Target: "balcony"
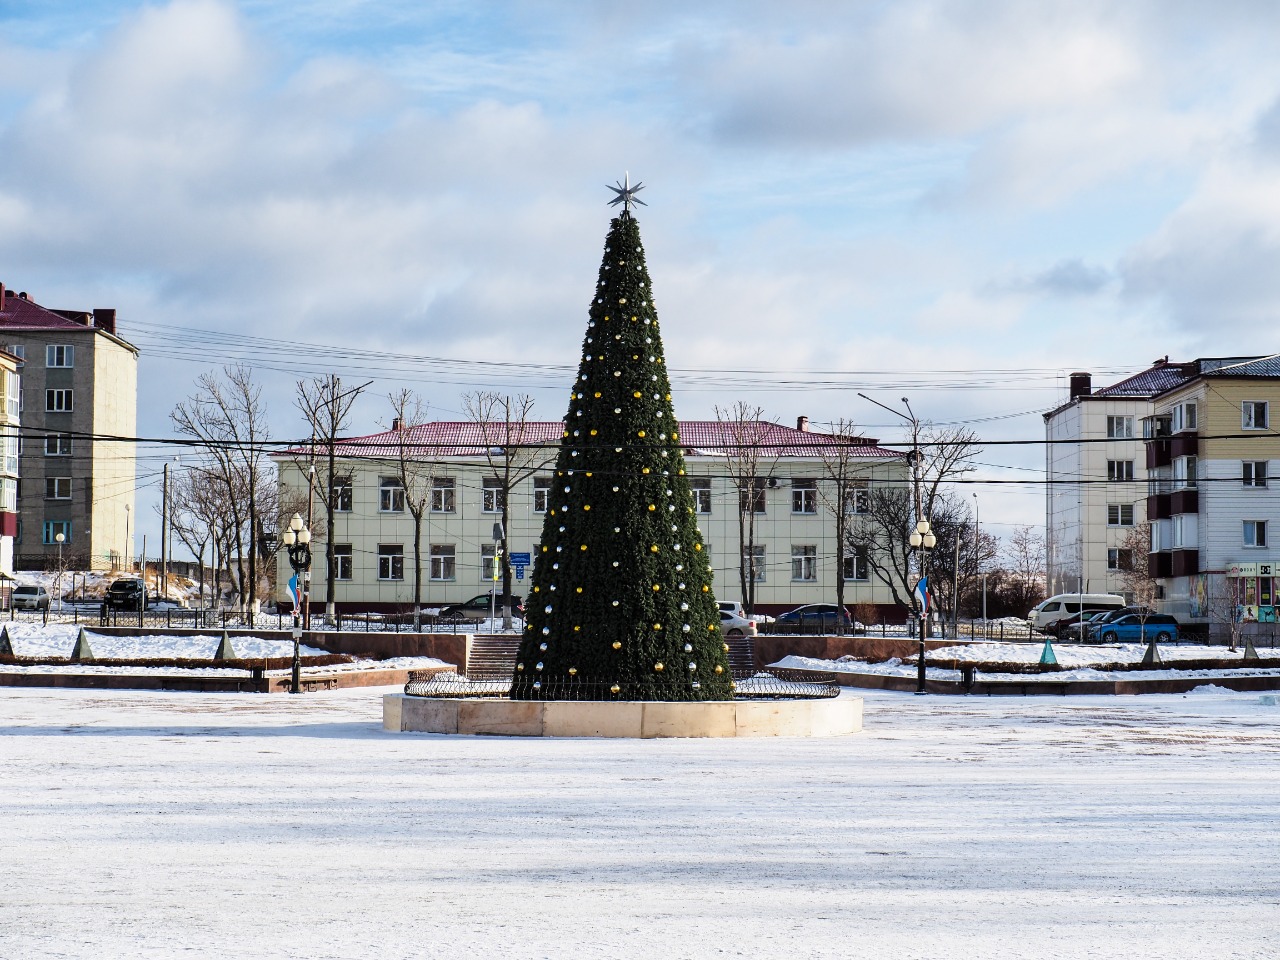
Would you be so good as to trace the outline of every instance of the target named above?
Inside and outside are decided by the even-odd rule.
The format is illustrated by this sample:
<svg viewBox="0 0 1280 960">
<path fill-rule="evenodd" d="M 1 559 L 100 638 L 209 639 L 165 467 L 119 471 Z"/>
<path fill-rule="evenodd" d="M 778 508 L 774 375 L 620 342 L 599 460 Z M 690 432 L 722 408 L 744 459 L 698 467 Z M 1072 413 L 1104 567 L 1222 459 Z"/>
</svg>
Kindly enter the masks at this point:
<svg viewBox="0 0 1280 960">
<path fill-rule="evenodd" d="M 1173 566 L 1173 554 L 1166 552 L 1149 553 L 1148 560 L 1148 572 L 1151 577 L 1158 579 L 1171 577 Z"/>
<path fill-rule="evenodd" d="M 1193 514 L 1198 513 L 1198 491 L 1194 489 L 1181 489 L 1167 496 L 1169 513 L 1161 516 L 1170 516 L 1180 514 Z"/>
<path fill-rule="evenodd" d="M 1171 457 L 1175 458 L 1198 455 L 1198 435 L 1194 433 L 1181 433 L 1172 437 L 1169 442 L 1171 453 Z"/>
<path fill-rule="evenodd" d="M 1175 550 L 1171 555 L 1171 572 L 1169 576 L 1177 577 L 1190 576 L 1198 574 L 1198 550 Z"/>
<path fill-rule="evenodd" d="M 1173 494 L 1164 493 L 1153 496 L 1148 496 L 1146 502 L 1147 520 L 1152 521 L 1169 518 L 1173 515 L 1172 504 Z"/>
<path fill-rule="evenodd" d="M 1146 441 L 1146 469 L 1152 470 L 1171 465 L 1173 457 L 1172 452 L 1172 441 L 1168 439 L 1156 439 Z"/>
</svg>

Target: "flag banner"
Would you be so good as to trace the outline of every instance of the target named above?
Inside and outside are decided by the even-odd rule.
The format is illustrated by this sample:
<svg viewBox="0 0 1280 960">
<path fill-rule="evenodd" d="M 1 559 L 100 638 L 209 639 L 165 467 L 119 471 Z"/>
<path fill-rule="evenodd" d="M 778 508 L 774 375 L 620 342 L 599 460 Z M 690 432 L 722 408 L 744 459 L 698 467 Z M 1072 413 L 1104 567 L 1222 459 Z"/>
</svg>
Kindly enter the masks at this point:
<svg viewBox="0 0 1280 960">
<path fill-rule="evenodd" d="M 287 583 L 287 590 L 292 602 L 294 609 L 300 608 L 300 597 L 298 583 L 298 576 L 296 572 Z"/>
<path fill-rule="evenodd" d="M 929 609 L 929 597 L 927 581 L 927 577 L 921 577 L 917 583 L 915 589 L 915 594 L 921 610 L 927 614 Z"/>
</svg>

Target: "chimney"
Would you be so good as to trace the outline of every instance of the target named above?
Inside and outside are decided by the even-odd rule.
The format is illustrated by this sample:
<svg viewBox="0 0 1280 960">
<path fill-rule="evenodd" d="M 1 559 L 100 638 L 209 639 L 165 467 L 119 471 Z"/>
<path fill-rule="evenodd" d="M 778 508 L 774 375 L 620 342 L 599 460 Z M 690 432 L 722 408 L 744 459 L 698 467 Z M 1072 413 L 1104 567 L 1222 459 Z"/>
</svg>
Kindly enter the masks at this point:
<svg viewBox="0 0 1280 960">
<path fill-rule="evenodd" d="M 1069 381 L 1070 385 L 1069 390 L 1069 394 L 1071 401 L 1082 396 L 1087 396 L 1091 394 L 1091 374 L 1087 372 L 1075 372 L 1070 375 Z"/>
<path fill-rule="evenodd" d="M 0 313 L 5 309 L 5 287 L 3 283 L 0 283 Z"/>
<path fill-rule="evenodd" d="M 116 310 L 113 308 L 93 308 L 93 326 L 96 328 L 113 335 L 116 333 Z"/>
<path fill-rule="evenodd" d="M 23 291 L 18 294 L 19 298 L 23 300 L 28 300 L 29 299 L 28 295 L 26 291 Z"/>
<path fill-rule="evenodd" d="M 802 415 L 797 417 L 796 430 L 803 432 L 807 432 L 809 428 L 809 417 Z"/>
<path fill-rule="evenodd" d="M 399 431 L 401 428 L 401 420 L 399 417 L 395 417 L 392 422 L 392 426 L 391 427 L 392 431 Z"/>
</svg>

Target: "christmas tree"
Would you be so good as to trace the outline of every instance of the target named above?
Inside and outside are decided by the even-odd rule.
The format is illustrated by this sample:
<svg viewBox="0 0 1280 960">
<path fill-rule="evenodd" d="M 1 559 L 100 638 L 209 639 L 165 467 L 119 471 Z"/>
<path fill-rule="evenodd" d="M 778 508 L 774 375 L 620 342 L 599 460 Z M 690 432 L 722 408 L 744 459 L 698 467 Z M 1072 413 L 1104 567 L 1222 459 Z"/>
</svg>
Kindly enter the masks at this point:
<svg viewBox="0 0 1280 960">
<path fill-rule="evenodd" d="M 732 688 L 707 549 L 697 524 L 674 413 L 660 330 L 638 225 L 630 210 L 642 185 L 627 182 L 614 188 L 623 211 L 611 222 L 557 461 L 529 596 L 527 621 L 511 689 L 512 699 L 722 700 L 732 698 Z"/>
</svg>

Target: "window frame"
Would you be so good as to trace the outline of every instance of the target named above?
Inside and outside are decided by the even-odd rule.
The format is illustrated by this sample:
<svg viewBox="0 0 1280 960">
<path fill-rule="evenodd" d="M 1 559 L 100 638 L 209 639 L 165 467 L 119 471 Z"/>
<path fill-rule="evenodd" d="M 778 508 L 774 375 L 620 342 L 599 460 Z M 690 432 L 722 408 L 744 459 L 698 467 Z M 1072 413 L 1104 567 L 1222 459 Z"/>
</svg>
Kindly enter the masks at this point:
<svg viewBox="0 0 1280 960">
<path fill-rule="evenodd" d="M 1107 567 L 1108 571 L 1117 572 L 1122 572 L 1131 568 L 1132 564 L 1132 550 L 1129 548 L 1118 547 L 1108 548 Z"/>
<path fill-rule="evenodd" d="M 57 546 L 56 535 L 61 531 L 64 535 L 63 547 L 72 542 L 72 520 L 53 520 L 45 519 L 42 525 L 42 544 L 48 546 Z"/>
<path fill-rule="evenodd" d="M 856 544 L 848 548 L 844 556 L 844 582 L 870 582 L 869 550 L 867 544 Z M 853 575 L 849 575 L 851 568 Z"/>
<path fill-rule="evenodd" d="M 765 515 L 767 511 L 767 496 L 768 482 L 767 478 L 751 478 L 739 483 L 739 505 L 740 513 L 745 514 L 749 512 L 758 515 Z"/>
<path fill-rule="evenodd" d="M 46 400 L 45 413 L 73 413 L 75 408 L 74 403 L 74 388 L 45 388 Z M 59 400 L 66 400 L 66 405 L 59 405 Z"/>
<path fill-rule="evenodd" d="M 454 476 L 431 476 L 431 490 L 430 513 L 437 514 L 452 514 L 457 512 L 457 481 Z"/>
<path fill-rule="evenodd" d="M 380 478 L 379 491 L 379 513 L 405 513 L 405 488 L 399 477 L 384 477 Z"/>
<path fill-rule="evenodd" d="M 1107 462 L 1107 482 L 1134 482 L 1134 463 L 1133 459 L 1121 460 L 1109 460 Z"/>
<path fill-rule="evenodd" d="M 550 507 L 550 499 L 554 478 L 549 476 L 534 476 L 533 481 L 533 513 L 547 513 Z"/>
<path fill-rule="evenodd" d="M 1107 415 L 1106 435 L 1108 439 L 1134 439 L 1134 417 L 1123 415 Z M 1116 432 L 1117 422 L 1121 428 L 1121 432 Z"/>
<path fill-rule="evenodd" d="M 73 439 L 69 434 L 55 433 L 45 434 L 44 457 L 68 457 L 73 456 Z M 51 441 L 55 449 L 51 451 Z"/>
<path fill-rule="evenodd" d="M 792 488 L 791 511 L 793 515 L 816 515 L 818 511 L 818 491 L 816 478 L 793 478 L 791 484 Z"/>
<path fill-rule="evenodd" d="M 66 502 L 72 499 L 73 482 L 71 477 L 53 476 L 45 476 L 46 486 L 44 499 L 48 501 L 55 501 Z"/>
<path fill-rule="evenodd" d="M 457 582 L 457 555 L 456 544 L 434 544 L 429 544 L 429 580 L 433 582 Z"/>
<path fill-rule="evenodd" d="M 404 578 L 404 544 L 383 544 L 379 543 L 377 547 L 378 567 L 378 582 L 402 582 Z"/>
<path fill-rule="evenodd" d="M 1265 460 L 1259 461 L 1247 461 L 1242 461 L 1242 486 L 1246 488 L 1266 488 L 1268 484 L 1268 467 L 1269 461 Z M 1263 467 L 1259 478 L 1257 470 L 1259 466 Z"/>
<path fill-rule="evenodd" d="M 690 488 L 694 503 L 694 513 L 701 515 L 710 515 L 712 511 L 711 482 L 710 478 L 699 477 L 690 479 Z"/>
<path fill-rule="evenodd" d="M 1249 401 L 1242 401 L 1241 430 L 1269 430 L 1269 401 Z M 1258 422 L 1258 414 L 1261 410 L 1261 423 Z"/>
<path fill-rule="evenodd" d="M 482 494 L 481 505 L 481 512 L 487 514 L 498 514 L 502 513 L 505 496 L 501 477 L 487 476 L 482 478 L 481 490 Z"/>
<path fill-rule="evenodd" d="M 757 583 L 767 582 L 766 568 L 767 558 L 766 544 L 755 544 L 750 547 L 743 546 L 741 556 L 741 572 L 745 575 L 749 569 L 748 564 L 749 549 L 754 556 L 754 577 L 752 582 Z"/>
<path fill-rule="evenodd" d="M 69 369 L 74 368 L 74 344 L 46 344 L 46 369 Z M 60 360 L 66 362 L 54 362 Z"/>
<path fill-rule="evenodd" d="M 791 581 L 798 583 L 812 583 L 817 581 L 817 546 L 812 544 L 791 544 Z"/>
<path fill-rule="evenodd" d="M 1113 504 L 1109 503 L 1107 506 L 1107 527 L 1130 527 L 1134 526 L 1134 515 L 1133 504 Z M 1116 510 L 1116 520 L 1112 521 L 1112 511 Z M 1124 517 L 1127 508 L 1129 520 L 1126 523 Z"/>
<path fill-rule="evenodd" d="M 354 553 L 352 544 L 348 543 L 344 544 L 335 543 L 332 547 L 336 581 L 347 582 L 354 580 Z"/>
<path fill-rule="evenodd" d="M 330 495 L 334 511 L 340 513 L 348 513 L 353 511 L 354 493 L 354 478 L 350 475 L 332 477 L 330 485 Z"/>
<path fill-rule="evenodd" d="M 1266 532 L 1267 520 L 1242 520 L 1242 546 L 1249 549 L 1265 549 L 1267 545 L 1267 537 Z M 1250 534 L 1252 530 L 1252 542 Z"/>
</svg>

